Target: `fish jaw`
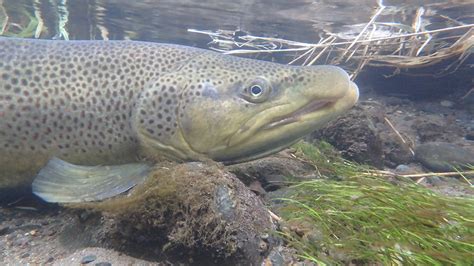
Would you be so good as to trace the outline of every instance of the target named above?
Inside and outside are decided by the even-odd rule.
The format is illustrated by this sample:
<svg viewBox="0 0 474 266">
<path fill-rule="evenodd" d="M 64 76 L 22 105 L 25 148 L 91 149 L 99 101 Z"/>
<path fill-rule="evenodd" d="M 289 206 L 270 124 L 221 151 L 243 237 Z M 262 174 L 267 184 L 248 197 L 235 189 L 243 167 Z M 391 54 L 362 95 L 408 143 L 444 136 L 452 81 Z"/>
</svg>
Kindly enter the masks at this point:
<svg viewBox="0 0 474 266">
<path fill-rule="evenodd" d="M 311 132 L 322 127 L 328 122 L 336 118 L 354 106 L 358 100 L 359 96 L 359 90 L 356 84 L 349 80 L 348 76 L 342 69 L 330 66 L 328 71 L 333 72 L 334 83 L 324 88 L 328 90 L 332 88 L 334 92 L 321 95 L 309 88 L 298 93 L 305 94 L 306 99 L 298 98 L 287 99 L 286 103 L 273 106 L 263 111 L 258 115 L 248 121 L 229 139 L 225 149 L 217 150 L 215 154 L 211 152 L 210 156 L 227 164 L 237 163 L 257 159 L 277 152 L 290 146 Z"/>
</svg>

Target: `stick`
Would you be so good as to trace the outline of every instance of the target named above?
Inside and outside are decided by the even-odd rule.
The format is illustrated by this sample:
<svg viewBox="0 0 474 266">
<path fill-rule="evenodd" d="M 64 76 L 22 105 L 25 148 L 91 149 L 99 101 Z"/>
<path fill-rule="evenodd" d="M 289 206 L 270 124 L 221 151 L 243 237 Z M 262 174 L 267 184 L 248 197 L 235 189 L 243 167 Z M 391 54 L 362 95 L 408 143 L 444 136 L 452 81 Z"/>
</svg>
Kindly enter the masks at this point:
<svg viewBox="0 0 474 266">
<path fill-rule="evenodd" d="M 387 123 L 396 134 L 401 141 L 407 146 L 409 150 L 413 157 L 415 154 L 415 152 L 414 151 L 405 140 L 399 132 L 394 126 L 391 122 L 387 117 L 384 117 L 385 122 L 387 122 Z"/>
<path fill-rule="evenodd" d="M 399 175 L 398 176 L 410 178 L 424 177 L 435 176 L 452 176 L 465 175 L 469 175 L 474 174 L 474 170 L 470 170 L 471 171 L 448 172 L 440 172 L 436 173 L 436 172 L 425 173 L 413 174 Z M 393 175 L 397 175 L 398 174 L 395 174 Z"/>
<path fill-rule="evenodd" d="M 378 0 L 377 3 L 379 7 L 379 8 L 372 18 L 371 19 L 362 30 L 354 40 L 345 51 L 342 55 L 341 58 L 343 58 L 348 51 L 356 44 L 368 28 L 370 26 L 374 23 L 377 18 L 382 12 L 385 8 L 385 7 L 383 4 L 383 0 Z M 347 62 L 348 58 L 346 61 Z"/>
<path fill-rule="evenodd" d="M 267 210 L 271 218 L 279 222 L 283 219 L 281 218 L 271 211 L 269 210 Z"/>
<path fill-rule="evenodd" d="M 384 176 L 396 176 L 408 178 L 420 178 L 434 176 L 438 176 L 447 177 L 451 176 L 468 175 L 474 175 L 474 170 L 465 171 L 447 172 L 430 172 L 426 173 L 408 174 L 404 174 L 400 175 L 390 171 L 382 171 L 376 170 L 374 171 L 369 171 L 371 175 Z M 468 183 L 470 183 L 469 180 Z"/>
<path fill-rule="evenodd" d="M 471 88 L 465 95 L 461 97 L 461 100 L 463 100 L 467 98 L 470 94 L 474 92 L 474 88 Z"/>
<path fill-rule="evenodd" d="M 355 42 L 351 42 L 347 41 L 343 42 L 337 42 L 326 44 L 312 44 L 293 42 L 280 39 L 266 38 L 260 38 L 260 40 L 275 41 L 279 40 L 288 45 L 301 46 L 298 48 L 281 49 L 263 50 L 234 50 L 225 52 L 228 54 L 239 54 L 262 53 L 287 52 L 301 51 L 305 51 L 310 48 L 317 48 L 331 46 L 337 46 L 351 44 Z M 442 32 L 455 30 L 459 29 L 470 28 L 474 28 L 474 24 L 468 24 L 466 25 L 458 26 L 440 29 L 434 30 L 424 31 L 422 32 L 405 34 L 380 38 L 360 40 L 355 43 L 363 43 L 381 41 L 406 37 L 416 36 Z"/>
</svg>

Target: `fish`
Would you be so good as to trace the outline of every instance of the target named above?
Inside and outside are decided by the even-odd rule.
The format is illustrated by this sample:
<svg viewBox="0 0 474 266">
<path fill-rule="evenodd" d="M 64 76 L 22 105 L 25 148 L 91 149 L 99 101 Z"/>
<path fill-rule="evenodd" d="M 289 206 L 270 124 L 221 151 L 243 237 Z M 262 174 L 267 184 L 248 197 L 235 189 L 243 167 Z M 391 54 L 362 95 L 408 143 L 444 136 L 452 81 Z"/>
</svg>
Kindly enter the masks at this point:
<svg viewBox="0 0 474 266">
<path fill-rule="evenodd" d="M 227 55 L 204 49 L 179 45 L 136 41 L 104 41 L 82 40 L 67 41 L 11 38 L 0 37 L 0 196 L 31 187 L 34 193 L 49 202 L 76 202 L 100 200 L 122 193 L 143 180 L 149 172 L 151 164 L 167 159 L 180 162 L 211 160 L 229 164 L 253 160 L 281 151 L 351 108 L 358 100 L 359 90 L 343 69 L 335 66 L 293 66 Z"/>
</svg>

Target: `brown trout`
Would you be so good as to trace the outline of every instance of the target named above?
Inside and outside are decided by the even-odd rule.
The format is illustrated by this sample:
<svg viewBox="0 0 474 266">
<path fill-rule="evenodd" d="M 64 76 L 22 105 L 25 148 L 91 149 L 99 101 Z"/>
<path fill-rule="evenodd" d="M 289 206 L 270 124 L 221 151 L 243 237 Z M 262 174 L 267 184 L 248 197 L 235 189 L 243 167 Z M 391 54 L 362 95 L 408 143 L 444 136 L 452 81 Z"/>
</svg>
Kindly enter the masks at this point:
<svg viewBox="0 0 474 266">
<path fill-rule="evenodd" d="M 210 159 L 227 163 L 233 163 L 256 159 L 282 150 L 352 107 L 358 99 L 358 88 L 341 68 L 333 66 L 292 66 L 225 55 L 201 49 L 177 45 L 129 41 L 60 41 L 0 38 L 0 196 L 19 187 L 29 187 L 36 175 L 38 180 L 33 187 L 34 192 L 48 201 L 64 202 L 102 199 L 128 189 L 147 173 L 145 161 L 151 162 L 166 158 L 181 161 L 205 160 Z M 58 195 L 65 190 L 79 194 L 62 198 Z"/>
</svg>

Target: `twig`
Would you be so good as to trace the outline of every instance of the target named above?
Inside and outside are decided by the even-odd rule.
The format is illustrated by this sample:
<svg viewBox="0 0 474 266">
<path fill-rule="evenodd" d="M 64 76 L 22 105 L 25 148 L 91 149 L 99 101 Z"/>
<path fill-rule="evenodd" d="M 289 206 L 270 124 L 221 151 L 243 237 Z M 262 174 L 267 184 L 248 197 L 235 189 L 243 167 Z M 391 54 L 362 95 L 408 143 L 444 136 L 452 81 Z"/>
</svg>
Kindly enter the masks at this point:
<svg viewBox="0 0 474 266">
<path fill-rule="evenodd" d="M 366 25 L 359 34 L 349 46 L 342 55 L 341 58 L 343 58 L 348 51 L 354 46 L 365 33 L 365 32 L 368 28 L 370 26 L 374 23 L 377 18 L 382 12 L 385 8 L 385 7 L 383 4 L 383 0 L 378 0 L 377 3 L 379 7 L 377 11 Z M 346 63 L 348 60 L 347 58 Z"/>
<path fill-rule="evenodd" d="M 405 140 L 398 130 L 397 130 L 391 122 L 387 117 L 384 117 L 385 122 L 387 123 L 396 134 L 400 140 L 404 143 L 409 150 L 413 157 L 415 154 L 415 152 L 414 151 Z"/>
<path fill-rule="evenodd" d="M 425 176 L 420 178 L 416 181 L 416 184 L 419 184 L 427 178 Z"/>
<path fill-rule="evenodd" d="M 326 46 L 328 47 L 324 47 L 317 56 L 316 56 L 310 61 L 308 65 L 312 65 L 325 53 L 327 49 L 331 47 L 332 46 Z M 334 42 L 336 40 L 335 36 L 329 43 L 329 44 Z"/>
<path fill-rule="evenodd" d="M 290 65 L 294 63 L 305 56 L 310 53 L 312 54 L 317 49 L 315 48 L 310 48 L 310 49 L 296 58 L 289 62 L 288 64 L 290 64 Z"/>
<path fill-rule="evenodd" d="M 465 171 L 447 172 L 434 172 L 426 173 L 412 174 L 398 175 L 398 176 L 410 178 L 426 177 L 433 176 L 446 176 L 444 177 L 450 176 L 469 175 L 474 174 L 474 170 L 469 170 L 471 171 Z"/>
<path fill-rule="evenodd" d="M 279 49 L 261 50 L 233 50 L 224 52 L 227 54 L 240 54 L 263 53 L 288 52 L 302 51 L 306 51 L 310 48 L 321 48 L 329 46 L 338 46 L 350 44 L 355 42 L 344 41 L 346 42 L 337 42 L 325 44 L 312 44 L 296 42 L 281 39 L 267 38 L 262 38 L 259 40 L 275 41 L 284 43 L 288 45 L 297 46 L 298 48 Z M 474 28 L 474 24 L 465 25 L 452 27 L 440 29 L 425 31 L 417 33 L 413 33 L 405 34 L 394 36 L 389 36 L 381 38 L 368 39 L 362 40 L 357 41 L 356 43 L 367 43 L 388 40 L 394 39 L 398 39 L 403 37 L 407 37 L 423 35 L 442 32 L 451 31 L 461 29 L 470 28 Z M 207 31 L 200 31 L 189 29 L 188 31 L 200 33 L 204 33 Z M 236 42 L 228 41 L 230 43 L 234 43 Z M 225 42 L 220 40 L 219 40 L 219 42 Z"/>
<path fill-rule="evenodd" d="M 282 218 L 276 215 L 276 214 L 269 210 L 267 210 L 270 216 L 273 220 L 275 220 L 279 222 L 283 219 Z"/>
<path fill-rule="evenodd" d="M 370 171 L 368 172 L 372 175 L 379 176 L 397 176 L 407 178 L 420 178 L 434 176 L 439 176 L 444 177 L 455 176 L 470 175 L 474 175 L 474 170 L 465 171 L 445 172 L 430 172 L 426 173 L 408 174 L 398 174 L 390 171 L 374 170 L 375 171 Z M 471 184 L 469 181 L 467 182 Z"/>
<path fill-rule="evenodd" d="M 467 93 L 460 98 L 462 100 L 466 99 L 470 94 L 474 92 L 474 88 L 471 88 Z"/>
<path fill-rule="evenodd" d="M 471 182 L 467 179 L 463 173 L 460 173 L 461 178 L 468 184 L 472 187 L 473 186 Z"/>
</svg>

